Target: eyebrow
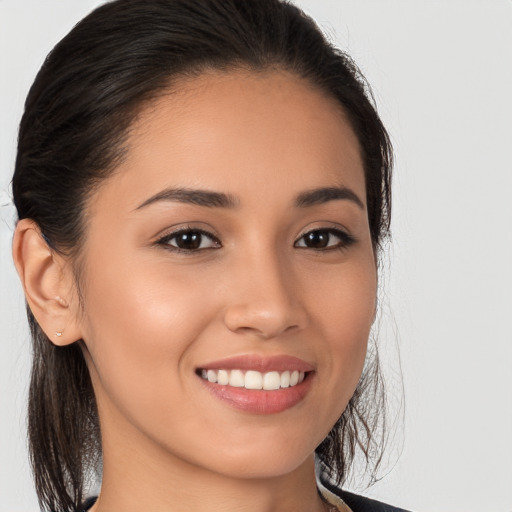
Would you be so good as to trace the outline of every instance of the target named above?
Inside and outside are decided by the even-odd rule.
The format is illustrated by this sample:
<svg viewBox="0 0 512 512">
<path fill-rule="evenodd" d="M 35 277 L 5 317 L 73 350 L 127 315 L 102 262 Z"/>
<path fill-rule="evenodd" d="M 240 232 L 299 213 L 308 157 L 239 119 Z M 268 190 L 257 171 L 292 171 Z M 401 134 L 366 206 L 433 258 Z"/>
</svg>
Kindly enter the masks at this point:
<svg viewBox="0 0 512 512">
<path fill-rule="evenodd" d="M 295 202 L 295 205 L 300 208 L 318 205 L 334 200 L 347 200 L 352 202 L 364 210 L 365 207 L 362 201 L 351 189 L 344 186 L 337 187 L 325 187 L 306 191 L 298 195 Z"/>
<path fill-rule="evenodd" d="M 172 201 L 197 205 L 207 207 L 229 208 L 233 209 L 237 207 L 239 203 L 237 198 L 229 194 L 222 193 L 204 190 L 184 188 L 169 188 L 158 193 L 149 198 L 136 208 L 138 210 L 157 202 L 164 201 Z"/>
<path fill-rule="evenodd" d="M 171 201 L 192 204 L 205 207 L 216 208 L 225 208 L 234 209 L 238 207 L 239 203 L 238 198 L 230 194 L 198 189 L 183 188 L 169 188 L 157 193 L 146 200 L 135 209 L 138 210 L 160 201 Z M 323 187 L 302 192 L 295 198 L 295 206 L 299 208 L 309 207 L 326 203 L 333 200 L 347 200 L 353 202 L 362 209 L 365 208 L 363 202 L 351 189 L 344 186 L 337 187 Z"/>
</svg>

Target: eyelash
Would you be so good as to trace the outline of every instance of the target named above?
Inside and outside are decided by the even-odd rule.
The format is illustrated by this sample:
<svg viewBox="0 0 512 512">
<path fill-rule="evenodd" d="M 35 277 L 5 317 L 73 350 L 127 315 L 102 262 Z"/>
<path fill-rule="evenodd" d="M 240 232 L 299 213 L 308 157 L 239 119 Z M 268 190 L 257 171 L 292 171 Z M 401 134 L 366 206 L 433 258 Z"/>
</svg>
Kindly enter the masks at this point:
<svg viewBox="0 0 512 512">
<path fill-rule="evenodd" d="M 216 236 L 209 232 L 198 228 L 183 228 L 168 234 L 157 240 L 156 244 L 164 247 L 168 250 L 179 253 L 188 254 L 192 254 L 211 249 L 217 249 L 223 246 L 220 241 Z M 351 235 L 339 229 L 333 228 L 320 228 L 313 229 L 305 233 L 294 243 L 294 247 L 302 249 L 308 249 L 319 252 L 337 250 L 343 251 L 347 249 L 356 242 L 356 239 Z M 315 249 L 306 245 L 298 245 L 299 241 L 304 240 L 307 235 L 313 235 L 324 234 L 329 235 L 328 242 L 329 243 L 332 235 L 339 239 L 338 243 Z M 178 237 L 184 235 L 195 236 L 199 235 L 199 247 L 188 249 L 169 244 Z M 208 238 L 214 245 L 210 247 L 201 247 L 204 237 Z"/>
<path fill-rule="evenodd" d="M 303 249 L 309 249 L 314 250 L 319 252 L 324 251 L 329 251 L 336 250 L 343 251 L 347 249 L 357 241 L 353 236 L 342 230 L 335 228 L 319 228 L 317 229 L 313 229 L 305 233 L 294 243 L 294 247 L 297 247 Z M 315 234 L 326 234 L 329 236 L 328 241 L 330 241 L 331 236 L 336 236 L 340 241 L 334 245 L 320 248 L 316 249 L 311 247 L 297 245 L 299 241 L 304 240 L 307 235 L 312 235 Z"/>
<path fill-rule="evenodd" d="M 157 240 L 156 244 L 164 247 L 168 250 L 179 253 L 190 254 L 209 249 L 214 249 L 222 247 L 220 240 L 216 236 L 209 232 L 198 228 L 183 228 L 168 234 Z M 217 246 L 204 248 L 199 247 L 194 249 L 186 249 L 171 245 L 169 242 L 174 239 L 184 235 L 200 235 L 200 237 L 205 237 L 211 240 Z M 200 245 L 202 245 L 202 241 L 200 238 Z"/>
</svg>

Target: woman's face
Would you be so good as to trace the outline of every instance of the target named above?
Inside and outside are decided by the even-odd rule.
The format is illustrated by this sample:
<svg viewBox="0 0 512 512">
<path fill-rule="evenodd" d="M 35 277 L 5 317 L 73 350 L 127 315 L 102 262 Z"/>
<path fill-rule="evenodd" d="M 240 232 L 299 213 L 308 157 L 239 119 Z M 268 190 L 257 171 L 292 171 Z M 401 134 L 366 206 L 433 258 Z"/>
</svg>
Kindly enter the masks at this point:
<svg viewBox="0 0 512 512">
<path fill-rule="evenodd" d="M 356 137 L 335 102 L 296 77 L 283 72 L 211 74 L 192 80 L 150 104 L 140 115 L 129 136 L 127 156 L 114 174 L 94 193 L 86 213 L 88 234 L 83 251 L 81 330 L 98 403 L 104 439 L 105 461 L 123 448 L 143 457 L 150 453 L 167 462 L 191 465 L 225 475 L 255 477 L 285 474 L 299 467 L 322 441 L 345 408 L 360 378 L 375 308 L 376 268 L 368 224 L 363 167 Z"/>
</svg>

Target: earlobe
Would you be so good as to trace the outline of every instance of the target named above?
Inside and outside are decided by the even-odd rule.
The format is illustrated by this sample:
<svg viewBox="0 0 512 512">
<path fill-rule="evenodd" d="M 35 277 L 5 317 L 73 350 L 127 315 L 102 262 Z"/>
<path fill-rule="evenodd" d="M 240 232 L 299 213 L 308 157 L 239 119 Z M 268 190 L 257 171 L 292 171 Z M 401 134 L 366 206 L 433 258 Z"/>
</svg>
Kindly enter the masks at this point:
<svg viewBox="0 0 512 512">
<path fill-rule="evenodd" d="M 60 255 L 50 248 L 36 223 L 29 219 L 23 219 L 18 222 L 13 239 L 13 257 L 15 265 L 23 286 L 27 302 L 38 323 L 51 341 L 56 345 L 68 345 L 81 338 L 76 312 L 70 307 L 70 297 L 74 295 L 74 282 L 69 262 Z"/>
</svg>

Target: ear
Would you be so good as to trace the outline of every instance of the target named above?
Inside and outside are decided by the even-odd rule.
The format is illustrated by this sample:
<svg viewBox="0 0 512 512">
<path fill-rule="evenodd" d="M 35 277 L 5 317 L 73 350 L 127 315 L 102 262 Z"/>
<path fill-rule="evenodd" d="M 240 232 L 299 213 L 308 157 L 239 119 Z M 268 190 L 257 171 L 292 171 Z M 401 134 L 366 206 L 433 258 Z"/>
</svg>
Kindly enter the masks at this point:
<svg viewBox="0 0 512 512">
<path fill-rule="evenodd" d="M 13 257 L 15 265 L 23 286 L 27 302 L 38 323 L 51 341 L 56 345 L 62 346 L 70 344 L 81 338 L 81 333 L 78 320 L 79 311 L 77 297 L 71 265 L 69 261 L 48 246 L 37 224 L 29 219 L 23 219 L 18 222 L 13 239 Z"/>
</svg>

